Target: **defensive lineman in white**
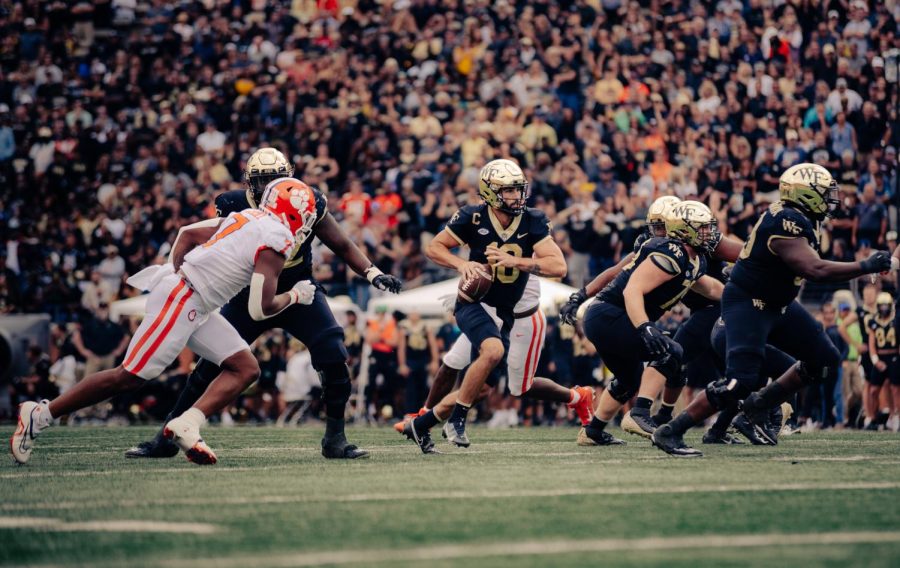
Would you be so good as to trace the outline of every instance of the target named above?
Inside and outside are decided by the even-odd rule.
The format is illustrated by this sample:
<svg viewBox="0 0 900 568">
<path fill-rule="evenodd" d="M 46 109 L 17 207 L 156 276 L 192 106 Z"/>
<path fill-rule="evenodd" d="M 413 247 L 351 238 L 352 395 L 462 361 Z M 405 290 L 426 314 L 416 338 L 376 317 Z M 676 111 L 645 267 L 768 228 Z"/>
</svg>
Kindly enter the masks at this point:
<svg viewBox="0 0 900 568">
<path fill-rule="evenodd" d="M 194 406 L 166 425 L 165 432 L 186 454 L 190 461 L 203 465 L 216 463 L 217 457 L 200 437 L 200 430 L 209 415 L 220 411 L 259 376 L 259 367 L 247 344 L 217 310 L 250 283 L 249 313 L 256 319 L 270 318 L 293 304 L 311 302 L 316 288 L 308 281 L 301 281 L 284 294 L 276 294 L 277 280 L 286 258 L 295 246 L 308 238 L 316 213 L 312 191 L 305 183 L 292 178 L 281 178 L 270 183 L 264 192 L 260 209 L 247 209 L 224 218 L 205 221 L 182 229 L 176 239 L 169 264 L 147 268 L 128 280 L 131 285 L 150 291 L 147 301 L 146 315 L 130 343 L 123 364 L 116 368 L 93 374 L 53 401 L 27 402 L 20 405 L 18 426 L 11 440 L 12 455 L 18 463 L 25 464 L 31 456 L 34 438 L 56 418 L 103 401 L 112 396 L 138 388 L 164 370 L 186 346 L 202 357 L 215 363 L 222 371 Z"/>
</svg>

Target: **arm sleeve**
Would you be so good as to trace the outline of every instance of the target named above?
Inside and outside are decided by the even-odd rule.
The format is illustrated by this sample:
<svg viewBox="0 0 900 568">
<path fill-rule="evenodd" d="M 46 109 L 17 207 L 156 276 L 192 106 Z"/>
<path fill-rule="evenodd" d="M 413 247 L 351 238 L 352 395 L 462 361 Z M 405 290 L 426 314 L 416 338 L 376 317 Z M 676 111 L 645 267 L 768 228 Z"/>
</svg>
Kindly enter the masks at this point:
<svg viewBox="0 0 900 568">
<path fill-rule="evenodd" d="M 457 241 L 461 246 L 469 242 L 471 239 L 474 227 L 472 210 L 466 207 L 460 209 L 454 214 L 446 225 L 445 228 Z"/>
<path fill-rule="evenodd" d="M 647 242 L 644 246 L 648 251 L 648 259 L 655 265 L 669 275 L 677 275 L 684 271 L 686 263 L 688 262 L 687 254 L 680 246 L 673 241 L 661 240 L 653 240 Z"/>
<path fill-rule="evenodd" d="M 552 228 L 552 223 L 548 217 L 542 212 L 537 212 L 537 214 L 532 214 L 530 231 L 534 244 L 536 244 L 551 236 Z"/>
</svg>

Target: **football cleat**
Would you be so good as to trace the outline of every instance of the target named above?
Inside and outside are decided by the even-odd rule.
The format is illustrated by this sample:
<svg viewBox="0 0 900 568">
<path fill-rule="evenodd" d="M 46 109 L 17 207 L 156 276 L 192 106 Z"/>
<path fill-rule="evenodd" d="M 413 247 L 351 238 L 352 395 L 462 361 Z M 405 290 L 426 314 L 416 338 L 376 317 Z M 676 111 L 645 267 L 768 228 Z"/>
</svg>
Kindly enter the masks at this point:
<svg viewBox="0 0 900 568">
<path fill-rule="evenodd" d="M 702 452 L 686 445 L 681 434 L 676 434 L 672 429 L 670 425 L 663 425 L 656 429 L 651 438 L 653 445 L 672 456 L 685 458 L 702 457 Z"/>
<path fill-rule="evenodd" d="M 346 438 L 344 433 L 342 432 L 329 438 L 323 438 L 321 442 L 323 456 L 328 459 L 354 459 L 365 458 L 369 456 L 369 452 L 358 448 L 358 446 L 349 443 Z"/>
<path fill-rule="evenodd" d="M 577 439 L 578 446 L 598 446 L 621 445 L 625 445 L 626 442 L 613 436 L 604 430 L 599 431 L 583 427 L 579 432 Z"/>
<path fill-rule="evenodd" d="M 655 426 L 658 427 L 671 421 L 672 417 L 671 413 L 663 414 L 660 411 L 650 417 Z"/>
<path fill-rule="evenodd" d="M 745 443 L 741 440 L 728 432 L 718 432 L 710 428 L 704 435 L 702 439 L 702 444 L 713 444 L 736 445 L 741 445 Z"/>
<path fill-rule="evenodd" d="M 168 440 L 155 440 L 141 442 L 137 446 L 133 447 L 125 452 L 125 457 L 130 458 L 171 458 L 178 454 L 179 450 L 178 446 L 169 442 Z"/>
<path fill-rule="evenodd" d="M 755 392 L 740 403 L 740 409 L 747 420 L 760 437 L 766 441 L 769 445 L 777 445 L 777 434 L 769 428 L 771 409 L 757 403 L 759 397 Z"/>
<path fill-rule="evenodd" d="M 406 424 L 413 419 L 414 419 L 427 413 L 427 411 L 423 406 L 418 412 L 405 414 L 402 420 L 394 424 L 393 427 L 398 433 L 403 434 Z"/>
<path fill-rule="evenodd" d="M 574 409 L 580 420 L 583 426 L 585 426 L 590 423 L 593 414 L 594 394 L 594 389 L 590 387 L 577 386 L 573 388 L 579 393 L 580 397 L 579 401 L 573 404 L 567 404 L 567 407 Z"/>
<path fill-rule="evenodd" d="M 437 454 L 441 453 L 436 448 L 429 431 L 427 430 L 421 433 L 417 431 L 414 424 L 414 420 L 409 420 L 405 425 L 402 433 L 409 439 L 415 442 L 419 447 L 423 454 Z"/>
<path fill-rule="evenodd" d="M 447 421 L 442 428 L 442 434 L 450 443 L 460 447 L 466 448 L 470 446 L 470 441 L 465 430 L 465 423 L 455 423 L 451 421 Z"/>
<path fill-rule="evenodd" d="M 184 418 L 180 417 L 172 420 L 166 424 L 163 430 L 164 437 L 171 441 L 184 451 L 188 460 L 198 465 L 213 465 L 217 463 L 217 458 L 215 454 L 202 439 L 200 436 L 199 428 Z"/>
<path fill-rule="evenodd" d="M 621 428 L 626 432 L 650 439 L 657 426 L 653 421 L 649 414 L 636 413 L 632 410 L 623 417 L 621 424 Z"/>
<path fill-rule="evenodd" d="M 19 405 L 19 413 L 17 427 L 10 439 L 10 447 L 11 453 L 15 461 L 19 464 L 26 464 L 30 458 L 33 448 L 33 441 L 43 428 L 38 421 L 38 417 L 42 410 L 44 405 L 29 401 Z"/>
<path fill-rule="evenodd" d="M 757 430 L 747 419 L 743 414 L 739 414 L 732 422 L 732 426 L 742 435 L 754 445 L 771 445 L 767 440 L 760 436 Z"/>
</svg>

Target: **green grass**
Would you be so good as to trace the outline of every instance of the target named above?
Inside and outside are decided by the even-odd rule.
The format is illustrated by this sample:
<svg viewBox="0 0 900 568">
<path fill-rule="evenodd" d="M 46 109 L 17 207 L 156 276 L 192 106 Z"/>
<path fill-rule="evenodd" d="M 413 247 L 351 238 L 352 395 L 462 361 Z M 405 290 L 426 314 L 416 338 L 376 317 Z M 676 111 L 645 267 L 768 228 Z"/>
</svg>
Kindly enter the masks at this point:
<svg viewBox="0 0 900 568">
<path fill-rule="evenodd" d="M 214 524 L 213 534 L 0 528 L 0 564 L 5 565 L 261 566 L 308 565 L 332 562 L 360 565 L 449 567 L 467 563 L 473 566 L 727 566 L 819 565 L 900 566 L 900 436 L 880 433 L 817 433 L 790 437 L 774 448 L 704 446 L 707 457 L 695 461 L 667 458 L 643 440 L 629 436 L 625 448 L 579 448 L 574 443 L 574 428 L 497 431 L 472 428 L 473 447 L 463 451 L 438 443 L 444 455 L 425 456 L 390 429 L 355 429 L 349 437 L 372 452 L 371 459 L 352 462 L 325 461 L 318 453 L 319 429 L 208 428 L 205 439 L 216 449 L 221 463 L 203 469 L 179 456 L 170 460 L 128 461 L 121 452 L 150 433 L 149 428 L 55 428 L 41 436 L 29 466 L 0 465 L 0 527 L 12 517 L 52 518 L 65 522 L 138 520 Z M 761 535 L 763 540 L 747 543 L 741 539 Z M 815 533 L 836 533 L 823 539 Z"/>
</svg>

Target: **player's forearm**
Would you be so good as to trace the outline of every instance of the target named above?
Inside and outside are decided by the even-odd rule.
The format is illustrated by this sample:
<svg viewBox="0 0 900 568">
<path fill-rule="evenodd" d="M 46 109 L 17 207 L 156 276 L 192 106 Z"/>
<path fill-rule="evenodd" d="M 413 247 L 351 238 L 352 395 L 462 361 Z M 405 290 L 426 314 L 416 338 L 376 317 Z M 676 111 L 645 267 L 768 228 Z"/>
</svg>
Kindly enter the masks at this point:
<svg viewBox="0 0 900 568">
<path fill-rule="evenodd" d="M 458 270 L 465 264 L 465 261 L 452 253 L 451 250 L 442 244 L 434 240 L 425 248 L 425 255 L 433 262 L 443 267 Z"/>
<path fill-rule="evenodd" d="M 617 264 L 603 271 L 589 283 L 585 286 L 585 290 L 588 297 L 596 295 L 612 281 L 633 258 L 633 253 L 629 253 Z"/>
<path fill-rule="evenodd" d="M 626 287 L 623 293 L 626 311 L 630 321 L 634 327 L 638 327 L 642 323 L 649 321 L 649 317 L 646 312 L 643 293 L 636 289 L 632 288 Z"/>
<path fill-rule="evenodd" d="M 366 270 L 373 264 L 370 260 L 362 251 L 349 237 L 331 215 L 328 212 L 315 228 L 315 236 L 317 237 L 355 272 L 360 276 L 364 276 Z"/>
<path fill-rule="evenodd" d="M 534 257 L 526 259 L 518 259 L 519 270 L 543 277 L 563 278 L 567 272 L 567 265 L 563 257 L 550 256 L 541 258 Z"/>
<path fill-rule="evenodd" d="M 837 262 L 820 259 L 816 262 L 813 262 L 803 266 L 798 267 L 798 273 L 805 278 L 817 282 L 838 282 L 850 280 L 864 275 L 869 273 L 862 266 L 860 262 Z"/>
</svg>

